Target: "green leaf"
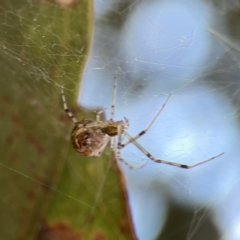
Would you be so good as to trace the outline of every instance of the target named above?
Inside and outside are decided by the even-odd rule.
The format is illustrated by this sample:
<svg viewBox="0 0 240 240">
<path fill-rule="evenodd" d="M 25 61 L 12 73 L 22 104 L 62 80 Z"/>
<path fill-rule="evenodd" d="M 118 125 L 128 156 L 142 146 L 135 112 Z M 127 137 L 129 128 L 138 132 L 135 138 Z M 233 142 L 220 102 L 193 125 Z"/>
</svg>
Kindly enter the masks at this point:
<svg viewBox="0 0 240 240">
<path fill-rule="evenodd" d="M 51 3 L 46 0 L 31 1 L 19 0 L 6 1 L 0 0 L 0 33 L 0 71 L 1 75 L 0 100 L 1 105 L 0 112 L 1 141 L 0 162 L 0 215 L 1 222 L 0 226 L 1 238 L 6 240 L 25 239 L 76 239 L 98 239 L 102 237 L 109 239 L 131 239 L 131 227 L 126 208 L 124 195 L 121 189 L 121 176 L 116 168 L 112 167 L 112 161 L 108 151 L 99 159 L 90 158 L 81 156 L 72 149 L 69 138 L 73 125 L 64 112 L 60 96 L 60 86 L 64 85 L 67 90 L 66 95 L 69 105 L 73 106 L 77 95 L 80 76 L 85 61 L 90 39 L 92 20 L 92 7 L 87 0 L 79 1 L 73 1 L 72 5 L 67 6 L 59 5 L 60 0 Z M 83 118 L 83 112 L 78 112 L 77 117 Z"/>
</svg>

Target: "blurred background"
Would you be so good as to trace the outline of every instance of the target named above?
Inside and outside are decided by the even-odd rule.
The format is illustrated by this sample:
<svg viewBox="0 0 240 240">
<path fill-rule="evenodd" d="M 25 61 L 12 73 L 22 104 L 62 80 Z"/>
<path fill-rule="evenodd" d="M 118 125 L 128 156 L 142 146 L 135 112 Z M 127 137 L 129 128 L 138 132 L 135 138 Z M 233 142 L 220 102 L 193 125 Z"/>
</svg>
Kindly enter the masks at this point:
<svg viewBox="0 0 240 240">
<path fill-rule="evenodd" d="M 1 32 L 0 38 L 1 80 L 0 109 L 1 123 L 0 191 L 1 195 L 0 206 L 1 223 L 0 234 L 2 239 L 128 239 L 193 240 L 209 239 L 234 240 L 240 239 L 240 210 L 239 117 L 239 24 L 240 10 L 238 1 L 142 0 L 115 0 L 93 1 L 67 0 L 10 1 L 0 0 Z M 194 164 L 224 152 L 222 156 L 193 169 L 183 169 L 153 162 L 131 143 L 121 151 L 121 156 L 130 164 L 135 166 L 147 162 L 141 169 L 131 170 L 123 163 L 117 163 L 108 147 L 99 159 L 81 156 L 74 151 L 69 140 L 73 124 L 63 110 L 59 89 L 64 86 L 67 102 L 70 108 L 79 120 L 83 118 L 95 118 L 94 110 L 106 108 L 104 118 L 108 120 L 114 77 L 118 79 L 114 119 L 121 120 L 125 117 L 131 122 L 127 132 L 134 136 L 143 130 L 153 118 L 171 92 L 171 97 L 163 111 L 146 134 L 136 141 L 156 158 L 183 164 Z"/>
</svg>

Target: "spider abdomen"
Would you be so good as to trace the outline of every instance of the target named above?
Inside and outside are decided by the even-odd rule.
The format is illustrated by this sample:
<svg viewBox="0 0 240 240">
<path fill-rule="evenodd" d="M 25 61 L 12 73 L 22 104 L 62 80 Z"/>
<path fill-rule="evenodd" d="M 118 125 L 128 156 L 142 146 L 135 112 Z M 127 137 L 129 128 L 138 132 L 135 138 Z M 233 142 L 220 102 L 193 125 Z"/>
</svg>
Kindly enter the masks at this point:
<svg viewBox="0 0 240 240">
<path fill-rule="evenodd" d="M 106 134 L 102 132 L 100 127 L 95 126 L 89 127 L 85 127 L 85 125 L 94 122 L 91 120 L 82 120 L 79 124 L 75 126 L 72 132 L 71 137 L 71 141 L 74 148 L 74 149 L 82 155 L 87 156 L 98 156 L 102 150 L 105 144 L 107 136 Z"/>
</svg>

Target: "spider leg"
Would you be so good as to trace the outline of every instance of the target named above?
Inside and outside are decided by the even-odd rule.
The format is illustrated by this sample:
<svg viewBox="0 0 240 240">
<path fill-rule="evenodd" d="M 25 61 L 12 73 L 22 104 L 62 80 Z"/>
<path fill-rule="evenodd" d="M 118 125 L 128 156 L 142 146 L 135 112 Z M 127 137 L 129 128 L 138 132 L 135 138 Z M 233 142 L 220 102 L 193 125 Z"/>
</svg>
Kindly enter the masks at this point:
<svg viewBox="0 0 240 240">
<path fill-rule="evenodd" d="M 117 139 L 115 137 L 111 137 L 110 144 L 110 148 L 114 150 L 115 148 L 115 143 L 116 145 L 115 141 Z"/>
<path fill-rule="evenodd" d="M 190 165 L 178 163 L 173 162 L 161 159 L 157 159 L 153 156 L 137 142 L 135 140 L 130 141 L 142 152 L 150 159 L 155 162 L 157 163 L 161 163 L 177 167 L 186 169 L 190 169 L 205 163 L 210 161 L 224 154 L 224 152 L 221 153 L 211 157 L 207 159 L 202 161 L 195 164 Z M 126 132 L 124 132 L 124 136 L 125 134 L 130 140 L 133 138 Z M 119 148 L 117 153 L 120 155 L 119 152 Z M 145 162 L 146 163 L 142 165 L 144 165 L 147 163 Z M 119 157 L 120 159 L 120 156 Z"/>
<path fill-rule="evenodd" d="M 101 114 L 106 110 L 104 109 L 97 111 L 96 114 L 96 121 L 99 122 L 100 122 L 100 118 Z"/>
<path fill-rule="evenodd" d="M 74 123 L 77 124 L 79 123 L 77 119 L 75 117 L 71 111 L 68 107 L 66 101 L 65 95 L 64 92 L 63 87 L 61 87 L 61 93 L 62 97 L 63 105 L 65 111 Z"/>
<path fill-rule="evenodd" d="M 124 125 L 120 124 L 121 125 L 118 125 L 117 131 L 118 135 L 117 133 L 118 139 L 118 147 L 120 142 L 121 145 L 122 139 L 122 135 L 125 131 L 124 130 Z"/>
<path fill-rule="evenodd" d="M 140 132 L 135 136 L 130 138 L 129 139 L 128 141 L 122 144 L 120 140 L 118 143 L 118 147 L 119 149 L 123 148 L 129 144 L 130 143 L 136 140 L 140 137 L 145 134 L 152 125 L 156 119 L 160 114 L 166 105 L 169 100 L 171 96 L 171 94 L 169 94 L 166 99 L 164 103 L 161 107 L 157 113 L 147 126 L 145 129 Z"/>
<path fill-rule="evenodd" d="M 116 148 L 115 147 L 114 151 L 116 159 L 126 164 L 130 169 L 135 170 L 143 167 L 148 161 L 148 160 L 138 165 L 133 165 L 129 163 L 124 159 L 120 156 L 120 150 Z"/>
<path fill-rule="evenodd" d="M 117 81 L 115 76 L 114 78 L 114 80 L 113 91 L 111 104 L 110 111 L 110 121 L 113 121 L 114 114 L 115 104 L 116 93 Z M 106 109 L 102 109 L 102 110 L 96 112 L 96 121 L 99 122 L 100 122 L 100 116 L 104 111 Z"/>
<path fill-rule="evenodd" d="M 117 81 L 116 77 L 114 77 L 113 93 L 112 96 L 111 109 L 110 107 L 111 111 L 110 109 L 110 121 L 113 121 L 114 114 L 115 104 L 116 93 Z"/>
<path fill-rule="evenodd" d="M 111 148 L 113 149 L 115 156 L 115 157 L 117 160 L 122 162 L 126 164 L 130 169 L 135 170 L 140 168 L 144 166 L 148 161 L 148 160 L 138 165 L 133 165 L 131 164 L 121 157 L 120 153 L 120 149 L 118 147 L 114 147 L 117 145 L 115 145 L 116 137 L 114 137 L 110 140 L 115 139 L 112 141 L 114 141 L 112 145 L 111 143 Z M 122 138 L 122 134 L 123 136 L 123 138 L 127 136 L 128 137 L 126 132 L 122 130 L 124 129 L 124 126 L 123 125 L 119 125 L 118 128 L 118 133 L 117 138 L 118 136 L 118 142 L 121 142 Z"/>
</svg>

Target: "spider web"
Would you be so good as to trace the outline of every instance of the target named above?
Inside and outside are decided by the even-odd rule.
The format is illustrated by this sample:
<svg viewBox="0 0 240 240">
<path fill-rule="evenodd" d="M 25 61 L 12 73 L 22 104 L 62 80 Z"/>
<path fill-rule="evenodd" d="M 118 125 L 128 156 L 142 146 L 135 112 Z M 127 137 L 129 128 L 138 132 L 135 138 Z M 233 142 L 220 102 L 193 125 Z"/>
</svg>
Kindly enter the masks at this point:
<svg viewBox="0 0 240 240">
<path fill-rule="evenodd" d="M 236 1 L 214 1 L 208 2 L 194 1 L 94 1 L 94 23 L 86 1 L 13 1 L 1 1 L 0 3 L 1 15 L 1 110 L 2 148 L 0 161 L 1 181 L 0 189 L 2 198 L 0 208 L 2 222 L 0 231 L 6 239 L 15 239 L 20 236 L 31 239 L 38 234 L 38 239 L 49 239 L 54 229 L 64 229 L 76 239 L 91 239 L 107 237 L 111 239 L 133 239 L 124 203 L 124 190 L 128 191 L 129 202 L 137 239 L 239 239 L 239 165 L 238 161 L 239 151 L 239 60 L 238 31 L 239 7 Z M 68 105 L 79 118 L 95 118 L 94 114 L 81 111 L 76 107 L 75 100 L 79 90 L 79 80 L 82 75 L 78 103 L 87 109 L 107 108 L 105 116 L 108 120 L 114 75 L 117 77 L 117 97 L 115 107 L 115 120 L 128 118 L 130 122 L 129 132 L 133 137 L 144 129 L 162 105 L 170 91 L 172 96 L 161 114 L 150 129 L 138 142 L 154 156 L 178 163 L 193 164 L 225 151 L 223 156 L 194 169 L 187 170 L 148 161 L 143 168 L 133 171 L 123 164 L 119 165 L 126 182 L 126 190 L 108 148 L 100 159 L 81 157 L 71 148 L 69 140 L 72 124 L 64 113 L 60 97 L 60 86 L 64 86 Z M 130 144 L 120 152 L 130 164 L 139 165 L 149 159 L 135 145 Z M 91 46 L 87 41 L 92 30 Z M 15 234 L 8 226 L 15 226 Z M 90 24 L 94 24 L 94 29 L 89 28 Z"/>
</svg>

